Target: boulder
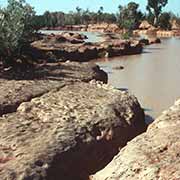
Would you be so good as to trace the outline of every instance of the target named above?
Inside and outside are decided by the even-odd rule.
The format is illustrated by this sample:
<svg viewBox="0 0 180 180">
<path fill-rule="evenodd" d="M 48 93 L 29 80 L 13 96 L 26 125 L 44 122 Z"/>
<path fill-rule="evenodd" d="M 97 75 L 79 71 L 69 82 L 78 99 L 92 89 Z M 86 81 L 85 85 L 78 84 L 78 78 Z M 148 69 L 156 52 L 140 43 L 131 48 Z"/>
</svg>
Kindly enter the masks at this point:
<svg viewBox="0 0 180 180">
<path fill-rule="evenodd" d="M 104 71 L 100 70 L 99 66 L 92 63 L 85 63 L 70 62 L 66 63 L 57 63 L 41 65 L 27 72 L 22 73 L 20 70 L 20 74 L 12 71 L 1 74 L 0 85 L 0 115 L 7 113 L 14 112 L 21 103 L 29 100 L 35 97 L 37 97 L 52 90 L 63 86 L 69 82 L 79 81 L 88 82 L 94 79 L 107 83 L 107 75 Z"/>
<path fill-rule="evenodd" d="M 149 40 L 147 39 L 141 39 L 140 38 L 139 43 L 145 45 L 149 45 Z"/>
<path fill-rule="evenodd" d="M 88 39 L 89 38 L 85 35 L 77 33 L 75 33 L 71 36 L 75 39 L 84 40 L 84 39 Z"/>
<path fill-rule="evenodd" d="M 84 43 L 84 40 L 72 38 L 68 40 L 70 41 L 69 42 L 73 44 L 80 44 Z"/>
<path fill-rule="evenodd" d="M 68 39 L 71 38 L 81 40 L 88 39 L 88 37 L 86 35 L 78 33 L 68 32 L 64 32 L 60 34 L 62 35 L 62 36 Z"/>
<path fill-rule="evenodd" d="M 114 33 L 121 33 L 122 30 L 116 25 L 118 24 L 103 23 L 99 23 L 101 24 L 89 24 L 88 27 L 87 31 L 94 32 L 99 32 L 103 33 L 101 32 L 105 33 L 103 32 Z"/>
<path fill-rule="evenodd" d="M 140 179 L 147 180 L 176 180 L 180 179 L 180 125 L 180 99 L 168 110 L 163 112 L 161 116 L 154 121 L 149 127 L 146 133 L 140 135 L 127 144 L 128 145 L 122 149 L 118 155 L 113 159 L 109 165 L 99 172 L 92 177 L 93 180 L 140 180 Z"/>
<path fill-rule="evenodd" d="M 160 38 L 150 38 L 149 40 L 149 44 L 160 44 L 161 42 Z"/>
<path fill-rule="evenodd" d="M 96 46 L 83 46 L 79 48 L 78 51 L 80 54 L 80 59 L 82 59 L 82 61 L 88 61 L 90 59 L 94 59 L 98 58 L 98 52 Z"/>
<path fill-rule="evenodd" d="M 68 41 L 69 40 L 65 37 L 60 35 L 56 35 L 55 37 L 56 41 L 54 42 L 59 43 L 63 43 Z"/>
<path fill-rule="evenodd" d="M 54 35 L 56 34 L 53 34 L 45 36 L 44 37 L 42 41 L 42 42 L 47 44 L 51 44 L 54 45 L 52 44 L 65 43 L 80 44 L 84 43 L 84 38 L 85 40 L 86 36 L 76 33 L 69 33 L 65 32 L 65 33 Z"/>
<path fill-rule="evenodd" d="M 94 82 L 88 83 L 78 82 L 65 86 L 33 99 L 29 102 L 22 103 L 18 108 L 17 112 L 0 117 L 0 180 L 23 180 L 27 179 L 38 180 L 83 180 L 88 178 L 89 174 L 94 173 L 106 165 L 117 152 L 117 147 L 123 147 L 127 141 L 144 130 L 144 114 L 136 98 L 130 95 L 126 92 L 122 92 L 106 85 Z"/>
<path fill-rule="evenodd" d="M 116 66 L 111 69 L 118 70 L 123 70 L 125 68 L 122 66 Z"/>
</svg>

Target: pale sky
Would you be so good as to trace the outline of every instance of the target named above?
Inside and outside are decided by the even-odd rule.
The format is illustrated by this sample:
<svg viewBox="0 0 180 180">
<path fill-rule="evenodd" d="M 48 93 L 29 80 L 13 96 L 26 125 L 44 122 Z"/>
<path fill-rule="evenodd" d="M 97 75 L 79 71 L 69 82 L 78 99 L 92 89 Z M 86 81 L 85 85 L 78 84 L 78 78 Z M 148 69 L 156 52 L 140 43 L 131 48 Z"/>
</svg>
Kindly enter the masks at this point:
<svg viewBox="0 0 180 180">
<path fill-rule="evenodd" d="M 98 10 L 100 6 L 103 6 L 105 12 L 111 12 L 116 13 L 119 5 L 124 5 L 133 0 L 25 0 L 29 3 L 33 6 L 34 6 L 38 14 L 40 14 L 45 13 L 43 12 L 47 10 L 52 11 L 61 11 L 68 12 L 71 10 L 76 10 L 74 9 L 78 6 L 81 8 L 86 9 L 88 8 L 89 10 L 96 11 Z M 180 0 L 169 0 L 169 2 L 165 9 L 164 10 L 168 11 L 172 11 L 173 13 L 178 14 L 180 15 Z M 139 4 L 140 4 L 140 9 L 144 11 L 145 11 L 147 2 L 147 0 L 135 0 L 133 1 Z M 4 5 L 7 1 L 8 0 L 0 0 L 0 5 Z"/>
</svg>

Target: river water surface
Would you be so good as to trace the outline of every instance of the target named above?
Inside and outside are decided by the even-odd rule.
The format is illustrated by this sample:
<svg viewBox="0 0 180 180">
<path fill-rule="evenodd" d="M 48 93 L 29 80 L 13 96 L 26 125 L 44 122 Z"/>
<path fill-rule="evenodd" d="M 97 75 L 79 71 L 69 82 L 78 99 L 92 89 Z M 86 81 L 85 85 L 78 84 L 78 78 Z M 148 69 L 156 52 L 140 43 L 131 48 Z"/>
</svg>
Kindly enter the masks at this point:
<svg viewBox="0 0 180 180">
<path fill-rule="evenodd" d="M 180 98 L 180 39 L 176 38 L 171 38 L 169 39 L 163 39 L 161 44 L 151 45 L 146 47 L 143 54 L 139 55 L 126 56 L 100 60 L 96 62 L 100 67 L 108 73 L 109 83 L 114 86 L 121 89 L 128 90 L 137 97 L 142 106 L 145 110 L 147 114 L 154 118 L 161 114 L 162 111 L 168 109 L 172 105 L 176 99 Z M 113 69 L 119 66 L 124 66 L 124 70 L 119 70 Z M 146 120 L 151 120 L 150 118 Z"/>
</svg>

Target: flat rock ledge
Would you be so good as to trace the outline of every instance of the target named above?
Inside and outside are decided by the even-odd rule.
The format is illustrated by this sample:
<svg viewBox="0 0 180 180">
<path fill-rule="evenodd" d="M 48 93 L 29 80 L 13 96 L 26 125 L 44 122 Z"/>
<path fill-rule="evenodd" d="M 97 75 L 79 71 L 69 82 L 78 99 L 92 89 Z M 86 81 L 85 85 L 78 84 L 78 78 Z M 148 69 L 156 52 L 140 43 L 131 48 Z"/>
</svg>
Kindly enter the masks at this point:
<svg viewBox="0 0 180 180">
<path fill-rule="evenodd" d="M 111 161 L 111 163 L 102 170 L 94 175 L 91 179 L 96 180 L 180 180 L 180 99 L 168 110 L 163 112 L 161 116 L 154 121 L 149 127 L 146 133 L 140 135 L 127 144 L 128 145 L 122 149 L 120 153 Z"/>
<path fill-rule="evenodd" d="M 0 83 L 0 116 L 4 114 L 14 112 L 21 103 L 24 102 L 30 101 L 32 98 L 40 96 L 54 89 L 62 87 L 73 82 L 79 81 L 88 82 L 94 79 L 98 81 L 103 81 L 101 82 L 107 83 L 107 74 L 103 71 L 96 65 L 91 63 L 84 63 L 69 62 L 65 63 L 57 63 L 47 64 L 41 65 L 24 73 L 20 72 L 9 72 L 1 74 Z"/>
<path fill-rule="evenodd" d="M 130 41 L 119 39 L 120 38 L 116 39 L 111 38 L 111 36 L 106 36 L 106 37 L 105 41 L 101 42 L 94 43 L 88 42 L 83 42 L 75 44 L 68 42 L 63 42 L 59 41 L 59 35 L 52 36 L 51 38 L 51 34 L 47 41 L 45 40 L 40 40 L 36 41 L 31 44 L 31 48 L 27 51 L 27 54 L 34 59 L 44 59 L 48 61 L 49 62 L 54 62 L 68 60 L 80 62 L 88 62 L 95 59 L 111 57 L 128 55 L 141 54 L 143 50 L 143 48 L 142 44 L 137 41 Z"/>
<path fill-rule="evenodd" d="M 112 158 L 117 152 L 117 147 L 123 147 L 130 139 L 144 130 L 144 113 L 135 97 L 130 95 L 126 92 L 122 92 L 106 85 L 92 81 L 89 83 L 77 82 L 52 91 L 41 96 L 33 99 L 29 102 L 22 103 L 14 113 L 4 115 L 0 119 L 0 179 L 3 180 L 76 180 L 87 180 L 89 175 L 94 173 L 103 168 Z"/>
</svg>

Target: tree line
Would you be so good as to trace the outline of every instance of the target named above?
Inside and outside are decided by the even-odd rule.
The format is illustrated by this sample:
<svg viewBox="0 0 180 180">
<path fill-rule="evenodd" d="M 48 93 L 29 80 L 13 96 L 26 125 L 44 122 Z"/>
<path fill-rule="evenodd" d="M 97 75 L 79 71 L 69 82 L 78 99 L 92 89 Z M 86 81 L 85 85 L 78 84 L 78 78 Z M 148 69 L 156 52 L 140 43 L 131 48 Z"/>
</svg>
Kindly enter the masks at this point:
<svg viewBox="0 0 180 180">
<path fill-rule="evenodd" d="M 133 1 L 124 6 L 119 6 L 116 13 L 108 13 L 104 12 L 104 8 L 101 6 L 97 12 L 93 12 L 88 9 L 84 10 L 79 7 L 76 7 L 75 11 L 70 11 L 69 13 L 59 12 L 52 12 L 46 11 L 43 15 L 39 15 L 35 16 L 34 21 L 34 25 L 36 29 L 38 29 L 44 27 L 57 27 L 69 25 L 84 25 L 100 23 L 114 23 L 118 24 L 121 28 L 130 29 L 136 29 L 139 25 L 142 20 L 147 20 L 148 22 L 156 27 L 160 26 L 159 27 L 166 30 L 171 29 L 171 25 L 170 20 L 175 19 L 179 20 L 179 17 L 178 17 L 174 14 L 170 12 L 162 12 L 163 8 L 167 5 L 168 1 L 169 0 L 147 0 L 147 4 L 146 8 L 147 10 L 144 14 L 139 8 L 139 4 Z"/>
<path fill-rule="evenodd" d="M 69 13 L 59 12 L 51 12 L 47 11 L 42 15 L 35 16 L 34 21 L 35 25 L 37 25 L 36 29 L 43 27 L 54 27 L 70 25 L 82 25 L 80 24 L 86 25 L 92 23 L 92 24 L 104 22 L 111 23 L 115 23 L 117 22 L 117 18 L 116 14 L 103 12 L 104 11 L 103 7 L 100 7 L 98 11 L 99 12 L 93 12 L 89 11 L 89 9 L 84 10 L 78 7 L 77 6 L 75 11 L 70 11 Z"/>
</svg>

